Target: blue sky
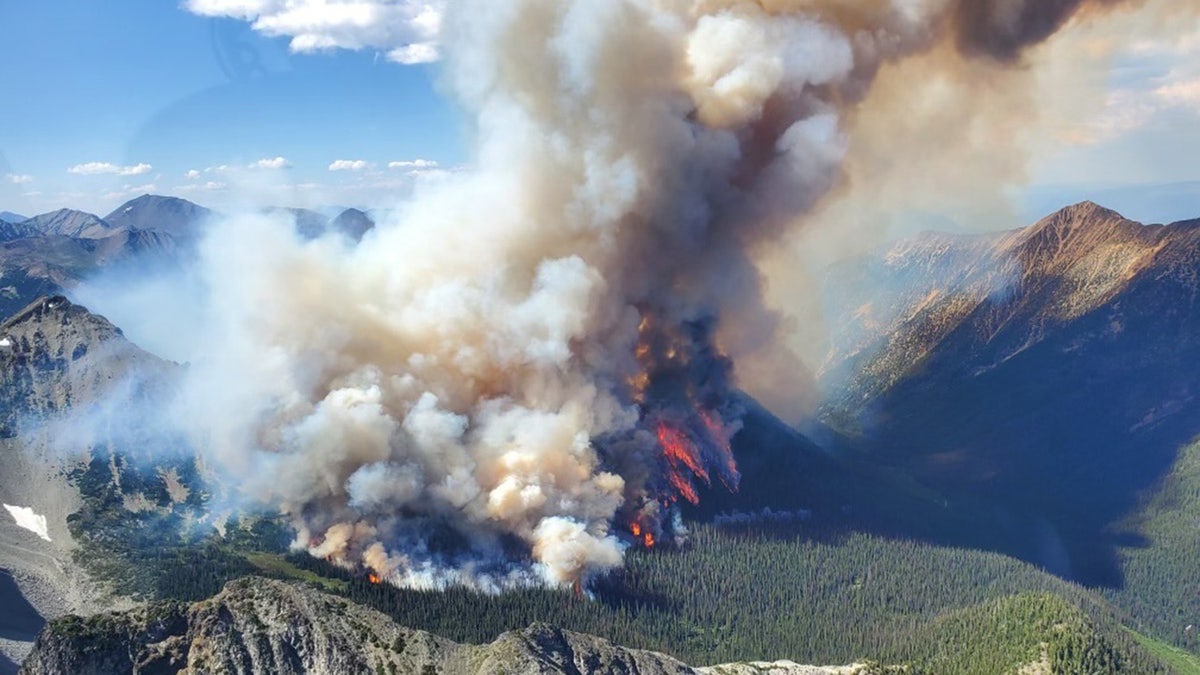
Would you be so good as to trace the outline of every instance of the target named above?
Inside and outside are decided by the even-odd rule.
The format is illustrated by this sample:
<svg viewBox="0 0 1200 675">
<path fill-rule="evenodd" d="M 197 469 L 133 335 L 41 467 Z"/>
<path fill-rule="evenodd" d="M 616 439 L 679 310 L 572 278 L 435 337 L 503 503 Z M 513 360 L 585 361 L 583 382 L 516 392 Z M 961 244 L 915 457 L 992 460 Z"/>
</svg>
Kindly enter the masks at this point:
<svg viewBox="0 0 1200 675">
<path fill-rule="evenodd" d="M 418 167 L 387 165 L 423 160 L 449 166 L 462 162 L 461 119 L 435 92 L 433 66 L 396 64 L 370 50 L 292 54 L 286 39 L 263 36 L 238 19 L 201 17 L 168 0 L 0 0 L 0 54 L 0 209 L 30 214 L 65 205 L 103 212 L 153 185 L 153 192 L 178 194 L 202 203 L 230 201 L 229 186 L 258 180 L 273 186 L 322 184 L 331 200 L 371 200 L 379 195 L 337 189 L 341 185 L 366 183 L 361 175 L 372 169 L 377 183 L 398 182 Z M 372 165 L 356 171 L 328 171 L 336 160 L 358 160 Z M 249 168 L 261 159 L 285 158 L 286 169 Z M 282 201 L 305 201 L 285 192 Z"/>
<path fill-rule="evenodd" d="M 357 14 L 336 14 L 329 3 L 303 0 L 0 0 L 0 96 L 0 209 L 30 214 L 67 206 L 103 213 L 143 192 L 179 195 L 216 208 L 255 200 L 287 205 L 383 205 L 403 194 L 418 175 L 463 164 L 465 119 L 437 92 L 437 36 L 442 0 L 357 0 Z M 1029 168 L 1030 187 L 1020 196 L 1026 218 L 1082 198 L 1098 198 L 1146 222 L 1200 216 L 1200 67 L 1200 27 L 1177 30 L 1172 40 L 1140 40 L 1123 44 L 1109 76 L 1107 101 L 1040 149 Z"/>
</svg>

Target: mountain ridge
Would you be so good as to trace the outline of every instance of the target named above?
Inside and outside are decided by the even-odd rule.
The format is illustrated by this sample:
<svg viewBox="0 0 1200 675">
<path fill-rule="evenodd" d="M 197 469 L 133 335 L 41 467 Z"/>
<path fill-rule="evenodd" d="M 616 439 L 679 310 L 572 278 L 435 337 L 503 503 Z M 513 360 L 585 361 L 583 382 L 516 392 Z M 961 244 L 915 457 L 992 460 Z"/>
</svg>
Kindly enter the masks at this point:
<svg viewBox="0 0 1200 675">
<path fill-rule="evenodd" d="M 1170 467 L 1180 447 L 1200 432 L 1200 393 L 1192 376 L 1200 351 L 1200 229 L 1187 225 L 1143 225 L 1090 202 L 1064 208 L 1027 228 L 977 237 L 940 236 L 895 243 L 883 252 L 844 264 L 829 276 L 827 294 L 842 304 L 831 314 L 836 346 L 820 372 L 827 394 L 821 418 L 854 439 L 854 445 L 874 460 L 896 466 L 926 485 L 960 500 L 985 500 L 1005 516 L 980 530 L 1010 531 L 1011 542 L 997 547 L 1089 585 L 1120 586 L 1120 533 L 1110 529 Z"/>
<path fill-rule="evenodd" d="M 461 645 L 429 633 L 400 627 L 383 614 L 299 584 L 248 576 L 230 583 L 215 597 L 194 604 L 158 603 L 127 612 L 83 619 L 71 616 L 54 620 L 41 633 L 20 671 L 23 675 L 56 675 L 67 671 L 79 675 L 105 675 L 118 672 L 187 673 L 218 672 L 331 675 L 350 672 L 451 673 L 640 673 L 644 675 L 699 675 L 739 672 L 736 665 L 696 669 L 664 654 L 621 647 L 602 639 L 541 624 L 505 633 L 488 645 Z M 765 665 L 779 675 L 853 675 L 866 670 L 860 666 L 817 668 L 782 662 Z M 749 664 L 744 672 L 763 672 Z"/>
</svg>

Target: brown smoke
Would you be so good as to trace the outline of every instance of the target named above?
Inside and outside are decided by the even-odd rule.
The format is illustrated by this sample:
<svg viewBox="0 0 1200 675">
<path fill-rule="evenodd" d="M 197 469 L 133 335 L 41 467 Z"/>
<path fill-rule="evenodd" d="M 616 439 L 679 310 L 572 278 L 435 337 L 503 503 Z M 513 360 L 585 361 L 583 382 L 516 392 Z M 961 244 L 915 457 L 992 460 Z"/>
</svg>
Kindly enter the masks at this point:
<svg viewBox="0 0 1200 675">
<path fill-rule="evenodd" d="M 425 186 L 403 210 L 355 246 L 330 238 L 304 243 L 268 217 L 234 219 L 220 227 L 204 252 L 212 306 L 210 351 L 191 368 L 180 415 L 199 446 L 253 498 L 294 518 L 298 546 L 407 586 L 469 583 L 489 588 L 531 583 L 569 584 L 619 564 L 632 542 L 663 541 L 676 500 L 694 500 L 698 483 L 739 485 L 728 442 L 740 423 L 733 387 L 743 387 L 790 414 L 811 401 L 811 379 L 783 345 L 793 323 L 767 305 L 765 295 L 777 295 L 760 262 L 845 179 L 888 167 L 870 154 L 888 135 L 910 131 L 869 110 L 874 91 L 886 102 L 923 75 L 906 66 L 919 62 L 954 83 L 979 86 L 977 99 L 947 96 L 942 115 L 967 127 L 978 110 L 1006 100 L 1011 61 L 1079 12 L 1084 3 L 949 3 L 939 0 L 456 0 L 444 17 L 447 85 L 476 119 L 477 148 L 470 170 Z"/>
</svg>

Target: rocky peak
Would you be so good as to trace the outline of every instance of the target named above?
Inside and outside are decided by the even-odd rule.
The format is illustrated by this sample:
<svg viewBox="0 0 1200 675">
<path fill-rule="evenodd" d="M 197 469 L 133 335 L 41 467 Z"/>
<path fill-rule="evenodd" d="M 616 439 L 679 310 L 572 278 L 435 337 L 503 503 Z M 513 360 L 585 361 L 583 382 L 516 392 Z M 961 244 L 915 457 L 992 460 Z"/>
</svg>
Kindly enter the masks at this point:
<svg viewBox="0 0 1200 675">
<path fill-rule="evenodd" d="M 154 604 L 126 612 L 83 618 L 70 616 L 49 622 L 20 671 L 24 675 L 97 675 L 124 672 L 167 674 L 229 673 L 296 675 L 332 675 L 344 673 L 424 673 L 497 675 L 501 673 L 638 673 L 642 675 L 678 675 L 713 672 L 764 672 L 757 667 L 741 669 L 737 664 L 698 670 L 664 654 L 621 647 L 602 639 L 541 624 L 503 634 L 489 645 L 462 645 L 431 634 L 399 626 L 384 614 L 300 584 L 248 576 L 230 583 L 215 597 L 188 606 L 174 603 Z M 779 675 L 849 675 L 859 671 L 856 667 L 825 669 L 780 662 L 769 669 Z"/>
<path fill-rule="evenodd" d="M 147 381 L 156 380 L 173 369 L 173 365 L 145 352 L 126 340 L 121 330 L 103 317 L 97 315 L 59 295 L 38 298 L 0 325 L 0 420 L 0 434 L 12 434 L 21 420 L 30 416 L 41 417 L 107 399 L 112 388 L 134 374 Z"/>
</svg>

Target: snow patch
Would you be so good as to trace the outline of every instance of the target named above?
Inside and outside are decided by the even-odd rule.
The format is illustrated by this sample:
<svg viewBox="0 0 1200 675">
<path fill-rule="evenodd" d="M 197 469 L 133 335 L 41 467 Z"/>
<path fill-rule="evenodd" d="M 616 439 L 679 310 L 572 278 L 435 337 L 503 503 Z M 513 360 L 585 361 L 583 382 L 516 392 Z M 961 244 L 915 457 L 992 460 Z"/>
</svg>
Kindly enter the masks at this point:
<svg viewBox="0 0 1200 675">
<path fill-rule="evenodd" d="M 10 348 L 12 346 L 12 342 L 9 338 L 5 337 L 5 338 L 0 339 L 0 347 L 6 348 Z"/>
<path fill-rule="evenodd" d="M 3 506 L 13 518 L 18 526 L 34 533 L 46 541 L 52 541 L 48 533 L 47 520 L 45 516 L 37 514 L 29 507 L 12 506 L 4 503 Z"/>
</svg>

